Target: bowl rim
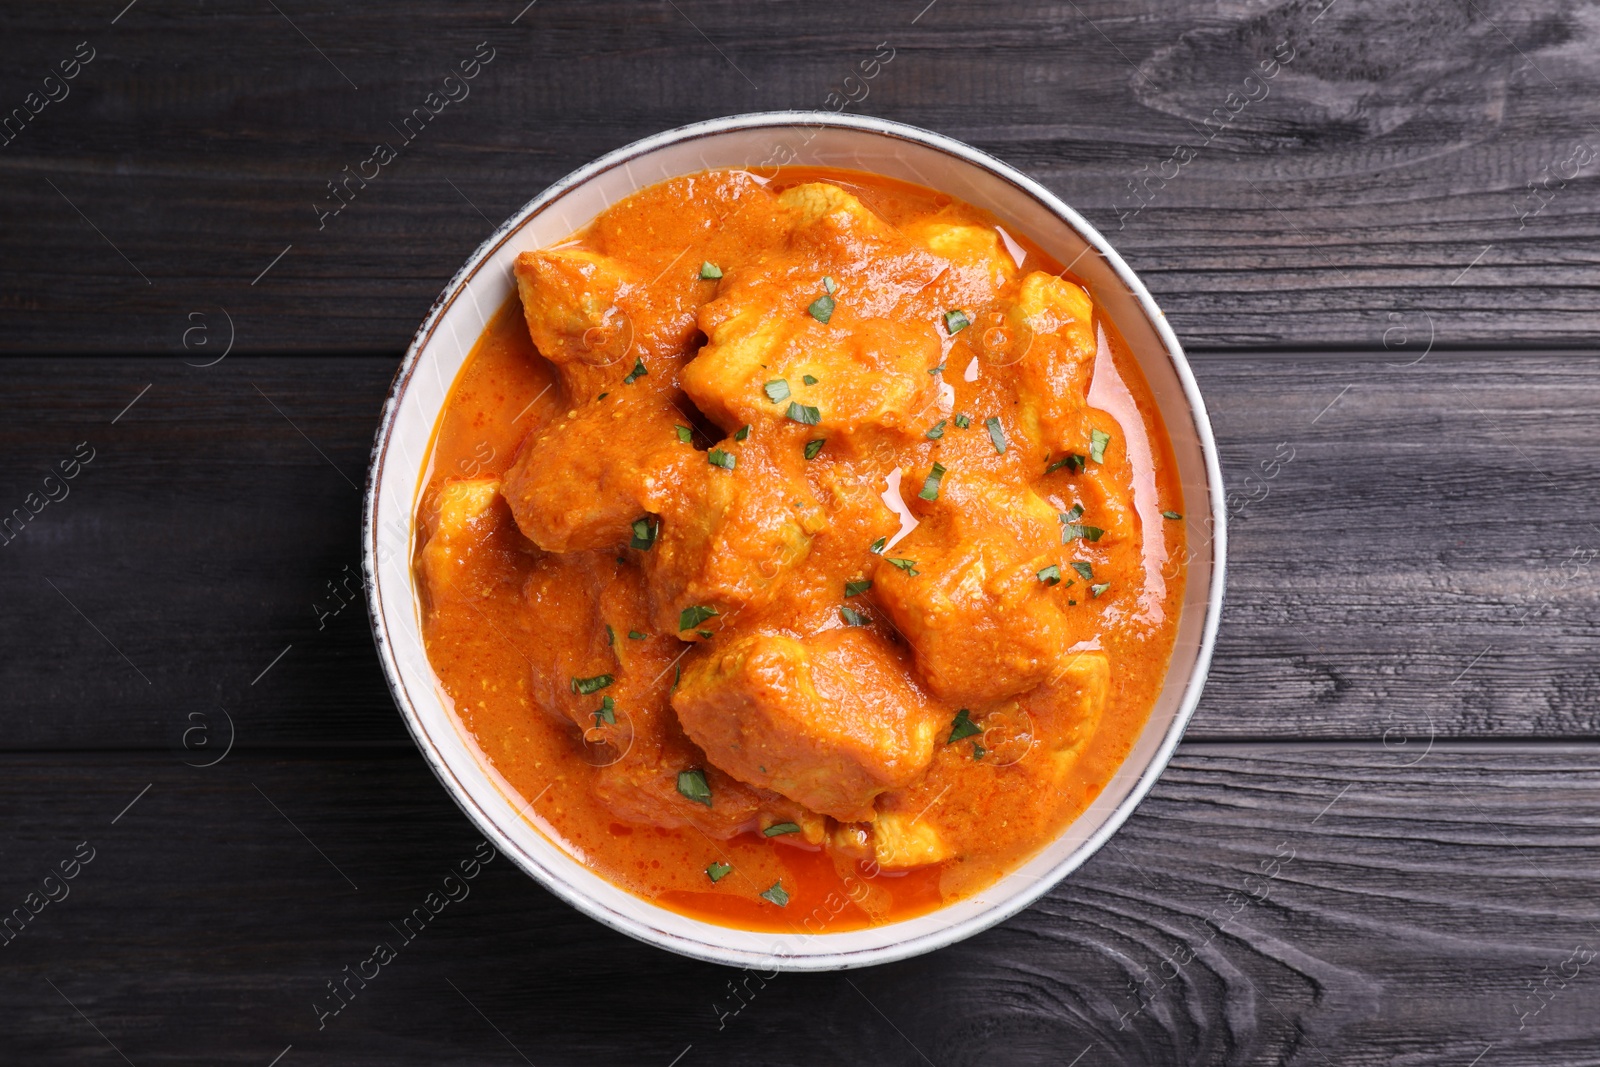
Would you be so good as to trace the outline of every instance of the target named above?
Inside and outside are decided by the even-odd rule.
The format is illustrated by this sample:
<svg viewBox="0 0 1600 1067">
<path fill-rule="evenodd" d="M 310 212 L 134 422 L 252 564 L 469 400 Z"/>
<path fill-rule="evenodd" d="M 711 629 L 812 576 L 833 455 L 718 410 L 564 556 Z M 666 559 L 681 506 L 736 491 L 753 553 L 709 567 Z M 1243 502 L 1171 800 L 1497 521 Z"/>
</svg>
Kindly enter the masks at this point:
<svg viewBox="0 0 1600 1067">
<path fill-rule="evenodd" d="M 568 904 L 609 927 L 648 944 L 700 960 L 730 966 L 769 965 L 777 970 L 809 971 L 849 969 L 892 962 L 941 948 L 995 926 L 1031 905 L 1090 858 L 1124 824 L 1164 772 L 1198 704 L 1211 663 L 1226 587 L 1227 534 L 1226 495 L 1209 415 L 1183 349 L 1152 295 L 1097 228 L 1040 183 L 994 156 L 945 135 L 896 121 L 813 110 L 785 110 L 735 114 L 680 126 L 628 143 L 568 173 L 521 206 L 478 246 L 443 287 L 413 337 L 389 387 L 370 454 L 363 496 L 362 552 L 369 622 L 388 688 L 422 756 L 451 797 L 475 825 L 522 870 Z M 602 905 L 519 848 L 459 780 L 429 736 L 403 684 L 384 610 L 379 574 L 378 511 L 380 492 L 399 405 L 442 318 L 489 258 L 537 212 L 594 177 L 669 145 L 743 129 L 837 127 L 911 142 L 955 157 L 1015 186 L 1068 225 L 1100 255 L 1137 303 L 1161 342 L 1187 402 L 1205 466 L 1210 509 L 1211 580 L 1195 660 L 1173 718 L 1153 755 L 1124 799 L 1087 838 L 1035 882 L 962 922 L 882 946 L 794 956 L 767 954 L 691 940 Z M 714 930 L 715 924 L 680 915 Z M 411 479 L 419 473 L 407 470 L 396 474 Z M 660 907 L 640 898 L 646 910 Z"/>
</svg>

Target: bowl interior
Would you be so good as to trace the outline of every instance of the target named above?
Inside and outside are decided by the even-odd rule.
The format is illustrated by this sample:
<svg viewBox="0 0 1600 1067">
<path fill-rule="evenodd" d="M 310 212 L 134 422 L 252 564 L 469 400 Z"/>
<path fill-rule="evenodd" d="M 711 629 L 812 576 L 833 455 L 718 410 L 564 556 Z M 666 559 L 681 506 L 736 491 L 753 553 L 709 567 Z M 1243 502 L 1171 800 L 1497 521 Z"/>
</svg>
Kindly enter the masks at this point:
<svg viewBox="0 0 1600 1067">
<path fill-rule="evenodd" d="M 1015 913 L 1086 859 L 1124 819 L 1162 770 L 1199 696 L 1220 606 L 1224 533 L 1221 484 L 1207 417 L 1177 342 L 1145 289 L 1092 227 L 1032 181 L 966 146 L 910 127 L 838 116 L 786 113 L 719 120 L 663 134 L 620 150 L 566 178 L 526 206 L 489 238 L 445 290 L 403 363 L 380 430 L 368 489 L 366 547 L 375 635 L 395 697 L 424 755 L 467 813 L 502 851 L 569 903 L 624 933 L 687 955 L 735 965 L 772 969 L 831 969 L 883 962 L 945 945 Z M 1167 681 L 1124 766 L 1086 811 L 1026 864 L 979 894 L 921 917 L 871 929 L 834 933 L 798 914 L 793 934 L 749 932 L 713 925 L 653 906 L 593 874 L 545 835 L 532 798 L 519 796 L 478 756 L 429 666 L 420 638 L 419 600 L 410 565 L 415 503 L 424 482 L 430 437 L 452 384 L 488 320 L 512 293 L 512 262 L 518 253 L 560 241 L 617 200 L 661 180 L 710 168 L 742 166 L 761 176 L 777 163 L 847 167 L 908 180 L 952 194 L 993 213 L 1005 228 L 1024 234 L 1086 281 L 1137 357 L 1166 423 L 1183 487 L 1190 553 L 1185 601 Z"/>
</svg>

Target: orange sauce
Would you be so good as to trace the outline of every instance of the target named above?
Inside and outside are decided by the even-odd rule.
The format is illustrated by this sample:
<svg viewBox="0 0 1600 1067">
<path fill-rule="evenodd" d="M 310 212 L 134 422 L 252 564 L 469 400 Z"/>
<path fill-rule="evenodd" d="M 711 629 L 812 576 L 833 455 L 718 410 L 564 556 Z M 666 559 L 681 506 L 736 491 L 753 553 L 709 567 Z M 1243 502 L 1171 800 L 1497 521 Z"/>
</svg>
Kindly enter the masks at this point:
<svg viewBox="0 0 1600 1067">
<path fill-rule="evenodd" d="M 1077 585 L 1084 609 L 1100 613 L 1094 644 L 1111 660 L 1111 688 L 1104 713 L 1048 805 L 1038 801 L 1039 783 L 1022 771 L 945 740 L 950 721 L 945 710 L 930 772 L 953 784 L 925 808 L 951 826 L 963 819 L 973 823 L 957 856 L 899 872 L 834 849 L 746 830 L 721 840 L 689 825 L 667 828 L 621 817 L 596 793 L 598 752 L 572 722 L 542 707 L 530 681 L 530 666 L 549 643 L 569 640 L 554 620 L 532 617 L 523 587 L 544 554 L 524 537 L 502 505 L 480 551 L 456 573 L 481 579 L 489 594 L 464 601 L 425 593 L 425 639 L 429 657 L 462 725 L 486 760 L 519 795 L 512 800 L 551 839 L 608 880 L 651 902 L 706 921 L 745 929 L 818 933 L 855 929 L 921 915 L 991 884 L 1044 846 L 1098 795 L 1126 758 L 1162 685 L 1182 600 L 1184 578 L 1164 561 L 1183 558 L 1183 524 L 1159 518 L 1184 507 L 1170 444 L 1146 382 L 1115 326 L 1095 307 L 1094 322 L 1099 343 L 1091 396 L 1111 412 L 1127 447 L 1121 455 L 1139 537 L 1121 569 L 1103 571 L 1139 594 L 1091 599 L 1084 582 Z M 461 479 L 504 478 L 528 443 L 588 397 L 573 397 L 534 345 L 515 295 L 491 322 L 461 370 L 440 417 L 419 505 L 419 557 L 443 488 Z M 992 227 L 992 217 L 943 194 L 874 175 L 817 168 L 785 168 L 766 192 L 823 180 L 844 188 L 896 228 L 937 213 Z M 667 265 L 681 236 L 660 202 L 632 207 L 633 239 L 653 247 L 634 251 L 635 262 Z M 954 388 L 954 411 L 998 411 L 1007 374 L 988 367 L 972 382 L 953 361 L 943 376 Z M 1031 269 L 1076 281 L 1021 234 L 1010 234 Z M 595 553 L 607 565 L 634 566 L 620 550 Z M 780 908 L 760 893 L 781 883 L 789 902 Z M 715 883 L 705 873 L 710 864 L 728 864 L 731 873 Z M 920 472 L 907 473 L 903 497 L 914 498 Z M 1057 505 L 1056 481 L 1035 488 Z M 606 252 L 620 252 L 615 229 Z M 984 433 L 980 419 L 964 434 Z M 698 248 L 683 258 L 698 263 Z"/>
</svg>

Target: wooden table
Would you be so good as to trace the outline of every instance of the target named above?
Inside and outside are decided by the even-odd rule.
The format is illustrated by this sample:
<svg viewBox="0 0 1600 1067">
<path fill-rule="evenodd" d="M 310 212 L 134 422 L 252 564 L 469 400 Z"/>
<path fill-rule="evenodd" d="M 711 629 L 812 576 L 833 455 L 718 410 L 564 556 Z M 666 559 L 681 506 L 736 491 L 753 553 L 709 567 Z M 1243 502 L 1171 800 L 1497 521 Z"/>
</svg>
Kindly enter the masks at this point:
<svg viewBox="0 0 1600 1067">
<path fill-rule="evenodd" d="M 1272 3 L 772 2 L 392 2 L 357 12 L 291 0 L 10 5 L 0 20 L 0 108 L 14 109 L 0 154 L 0 516 L 38 505 L 1 543 L 0 909 L 25 908 L 0 950 L 0 1062 L 78 1064 L 1061 1064 L 1600 1064 L 1600 654 L 1600 374 L 1595 363 L 1600 22 L 1580 4 L 1353 0 Z M 420 759 L 384 689 L 362 606 L 335 598 L 357 569 L 359 493 L 378 410 L 404 344 L 445 281 L 493 225 L 560 175 L 615 146 L 685 121 L 743 111 L 835 105 L 962 137 L 1035 175 L 1100 226 L 1154 291 L 1189 350 L 1218 434 L 1234 520 L 1228 603 L 1207 696 L 1166 776 L 1112 844 L 1034 907 L 996 929 L 933 955 L 866 971 L 762 980 L 637 945 L 573 911 L 499 858 L 336 1017 L 314 1007 L 480 840 Z M 473 55 L 491 55 L 459 98 L 405 138 L 399 127 Z M 328 185 L 358 170 L 382 141 L 398 156 L 338 202 Z"/>
</svg>

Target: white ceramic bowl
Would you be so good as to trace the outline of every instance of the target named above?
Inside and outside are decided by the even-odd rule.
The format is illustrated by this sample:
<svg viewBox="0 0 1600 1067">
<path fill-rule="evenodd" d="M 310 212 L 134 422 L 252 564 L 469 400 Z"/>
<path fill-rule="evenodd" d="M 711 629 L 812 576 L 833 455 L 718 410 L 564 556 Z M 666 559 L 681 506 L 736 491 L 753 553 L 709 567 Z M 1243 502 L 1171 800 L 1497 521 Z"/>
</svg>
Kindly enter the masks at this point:
<svg viewBox="0 0 1600 1067">
<path fill-rule="evenodd" d="M 682 127 L 630 144 L 572 173 L 534 198 L 495 231 L 449 282 L 417 333 L 394 380 L 375 442 L 365 497 L 364 557 L 374 638 L 395 700 L 428 763 L 460 806 L 498 849 L 568 903 L 621 932 L 690 957 L 763 970 L 843 969 L 887 962 L 945 946 L 994 925 L 1024 908 L 1091 856 L 1125 820 L 1162 772 L 1199 699 L 1223 599 L 1225 547 L 1224 488 L 1204 404 L 1177 340 L 1145 287 L 1093 226 L 1040 185 L 1007 165 L 960 142 L 921 129 L 875 119 L 820 112 L 779 112 L 736 116 Z M 829 165 L 870 171 L 939 189 L 992 212 L 1008 230 L 1026 235 L 1087 282 L 1097 303 L 1111 315 L 1143 369 L 1169 432 L 1183 486 L 1189 550 L 1187 590 L 1169 674 L 1145 728 L 1121 770 L 1084 813 L 1026 864 L 984 891 L 927 915 L 869 929 L 813 935 L 750 932 L 709 924 L 650 904 L 589 871 L 522 814 L 527 804 L 480 756 L 442 694 L 422 648 L 418 592 L 411 566 L 414 512 L 428 461 L 428 445 L 450 388 L 485 324 L 513 291 L 512 262 L 520 252 L 559 242 L 612 204 L 650 183 L 710 168 L 743 167 L 758 172 L 775 164 Z"/>
</svg>

